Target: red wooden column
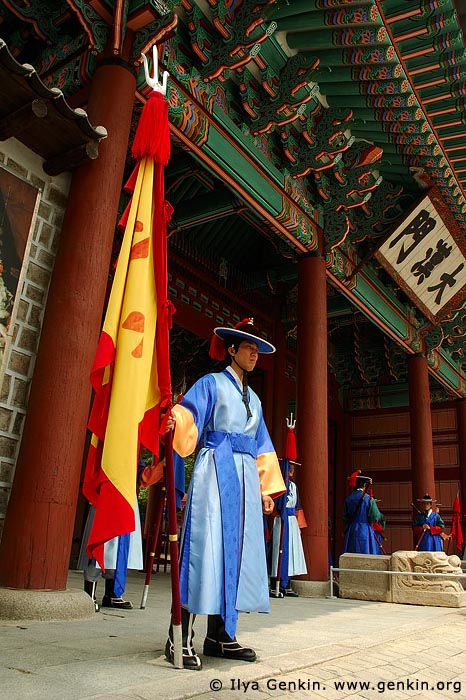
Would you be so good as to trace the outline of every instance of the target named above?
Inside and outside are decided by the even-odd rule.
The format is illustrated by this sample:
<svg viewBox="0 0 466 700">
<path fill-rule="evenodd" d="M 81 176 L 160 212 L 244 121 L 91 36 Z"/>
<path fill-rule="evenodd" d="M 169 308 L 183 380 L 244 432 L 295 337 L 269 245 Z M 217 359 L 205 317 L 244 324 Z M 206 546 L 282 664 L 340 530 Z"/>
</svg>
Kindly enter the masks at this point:
<svg viewBox="0 0 466 700">
<path fill-rule="evenodd" d="M 466 519 L 466 399 L 463 398 L 456 401 L 457 428 L 458 434 L 459 473 L 460 487 L 460 501 L 462 512 L 462 524 Z"/>
<path fill-rule="evenodd" d="M 297 421 L 296 428 L 298 457 L 302 464 L 297 473 L 299 493 L 308 526 L 301 531 L 308 572 L 306 579 L 314 581 L 328 580 L 328 439 L 327 374 L 327 319 L 325 258 L 319 253 L 311 253 L 300 258 L 298 278 L 298 340 L 297 363 Z"/>
<path fill-rule="evenodd" d="M 416 499 L 420 498 L 427 493 L 434 498 L 435 494 L 434 459 L 431 410 L 428 367 L 426 358 L 423 353 L 418 353 L 408 357 L 408 372 L 411 442 L 412 493 L 413 504 L 417 505 Z"/>
<path fill-rule="evenodd" d="M 276 352 L 274 356 L 274 389 L 273 394 L 274 404 L 272 426 L 272 440 L 276 451 L 279 457 L 284 456 L 285 442 L 285 438 L 287 429 L 286 422 L 288 402 L 288 397 L 285 379 L 287 353 L 286 338 L 281 318 L 281 303 L 277 303 L 277 312 L 274 325 L 274 336 L 272 341 L 276 348 Z"/>
<path fill-rule="evenodd" d="M 20 589 L 44 589 L 61 590 L 66 587 L 68 567 L 91 393 L 89 376 L 99 336 L 125 161 L 136 85 L 134 76 L 125 63 L 99 66 L 93 80 L 87 109 L 91 123 L 105 126 L 109 137 L 101 143 L 99 158 L 81 167 L 73 174 L 71 187 L 50 288 L 21 446 L 0 549 L 0 585 Z"/>
<path fill-rule="evenodd" d="M 350 413 L 342 411 L 338 426 L 339 433 L 338 437 L 336 455 L 336 477 L 335 492 L 336 496 L 335 501 L 334 525 L 333 529 L 335 539 L 334 543 L 335 561 L 335 566 L 338 566 L 338 559 L 342 552 L 344 541 L 344 524 L 342 516 L 344 503 L 345 499 L 351 490 L 348 485 L 348 478 L 354 469 L 352 466 L 352 417 Z"/>
</svg>

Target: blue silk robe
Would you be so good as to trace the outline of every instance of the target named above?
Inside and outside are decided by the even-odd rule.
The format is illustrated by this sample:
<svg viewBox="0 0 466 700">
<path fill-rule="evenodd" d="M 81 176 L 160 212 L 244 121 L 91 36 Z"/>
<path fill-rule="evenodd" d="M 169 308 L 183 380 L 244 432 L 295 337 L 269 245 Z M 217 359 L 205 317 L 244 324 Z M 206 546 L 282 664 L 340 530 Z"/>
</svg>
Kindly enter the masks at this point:
<svg viewBox="0 0 466 700">
<path fill-rule="evenodd" d="M 362 494 L 361 490 L 356 490 L 347 497 L 344 504 L 343 517 L 346 526 L 343 553 L 382 554 L 382 550 L 375 537 L 371 524 L 383 518 L 377 507 L 375 500 L 368 495 L 370 494 L 364 494 L 363 500 L 361 500 Z"/>
<path fill-rule="evenodd" d="M 298 504 L 298 491 L 295 483 L 290 480 L 288 486 L 286 498 L 286 511 L 288 519 L 287 526 L 287 533 L 288 543 L 282 542 L 282 548 L 288 547 L 287 558 L 288 570 L 284 572 L 281 566 L 280 578 L 284 585 L 288 585 L 288 578 L 294 576 L 305 574 L 307 573 L 307 569 L 301 537 L 300 527 L 296 515 L 296 508 Z M 282 521 L 280 517 L 275 517 L 273 524 L 273 541 L 271 571 L 271 576 L 276 578 L 279 557 L 280 541 L 281 541 Z"/>
<path fill-rule="evenodd" d="M 264 421 L 260 401 L 254 391 L 249 387 L 249 400 L 252 417 L 248 419 L 243 401 L 239 379 L 230 367 L 222 372 L 207 375 L 194 384 L 174 410 L 176 417 L 174 447 L 180 455 L 187 456 L 200 444 L 188 493 L 181 544 L 180 565 L 181 600 L 191 613 L 222 614 L 228 635 L 234 637 L 238 612 L 270 612 L 261 495 L 276 496 L 286 491 L 276 455 Z"/>
<path fill-rule="evenodd" d="M 426 513 L 424 512 L 416 514 L 413 523 L 417 551 L 443 551 L 443 540 L 440 533 L 444 530 L 445 525 L 443 520 L 438 513 L 431 510 Z M 428 524 L 432 530 L 422 530 L 423 524 Z"/>
</svg>

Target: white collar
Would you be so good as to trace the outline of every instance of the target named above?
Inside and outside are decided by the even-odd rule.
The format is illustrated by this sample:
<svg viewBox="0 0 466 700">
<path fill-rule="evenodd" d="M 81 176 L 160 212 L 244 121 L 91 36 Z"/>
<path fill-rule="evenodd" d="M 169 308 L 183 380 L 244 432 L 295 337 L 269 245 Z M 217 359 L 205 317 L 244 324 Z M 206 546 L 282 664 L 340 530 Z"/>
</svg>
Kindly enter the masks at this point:
<svg viewBox="0 0 466 700">
<path fill-rule="evenodd" d="M 242 391 L 243 386 L 242 382 L 238 375 L 231 366 L 232 365 L 230 365 L 225 368 L 225 371 L 229 372 L 233 377 L 240 388 Z"/>
</svg>

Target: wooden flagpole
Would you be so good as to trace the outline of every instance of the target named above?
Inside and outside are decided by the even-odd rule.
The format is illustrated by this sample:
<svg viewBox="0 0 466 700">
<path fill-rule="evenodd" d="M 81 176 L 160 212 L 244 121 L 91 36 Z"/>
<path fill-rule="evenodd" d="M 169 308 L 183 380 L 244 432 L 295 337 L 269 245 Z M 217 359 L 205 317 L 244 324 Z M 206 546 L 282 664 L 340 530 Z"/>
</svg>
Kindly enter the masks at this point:
<svg viewBox="0 0 466 700">
<path fill-rule="evenodd" d="M 172 585 L 172 618 L 174 653 L 174 667 L 183 669 L 182 644 L 181 610 L 180 587 L 179 562 L 178 532 L 174 467 L 173 440 L 173 431 L 169 430 L 165 436 L 165 473 L 167 492 L 167 502 L 170 558 L 171 583 Z"/>
</svg>

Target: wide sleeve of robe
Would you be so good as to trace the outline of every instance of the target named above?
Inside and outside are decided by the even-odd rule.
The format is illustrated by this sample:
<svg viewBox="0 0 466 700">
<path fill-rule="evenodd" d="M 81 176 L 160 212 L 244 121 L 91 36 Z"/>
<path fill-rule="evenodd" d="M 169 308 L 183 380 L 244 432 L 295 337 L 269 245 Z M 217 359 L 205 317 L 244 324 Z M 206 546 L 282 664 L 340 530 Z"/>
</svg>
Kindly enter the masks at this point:
<svg viewBox="0 0 466 700">
<path fill-rule="evenodd" d="M 194 384 L 184 396 L 180 404 L 176 404 L 172 410 L 176 417 L 176 424 L 173 441 L 174 448 L 180 456 L 185 457 L 191 454 L 194 450 L 206 424 L 210 420 L 217 396 L 215 380 L 211 375 L 205 375 Z"/>
<path fill-rule="evenodd" d="M 256 460 L 258 469 L 262 495 L 267 495 L 274 498 L 286 492 L 286 488 L 281 471 L 277 456 L 262 415 L 256 435 L 256 439 L 258 447 L 258 455 Z"/>
</svg>

